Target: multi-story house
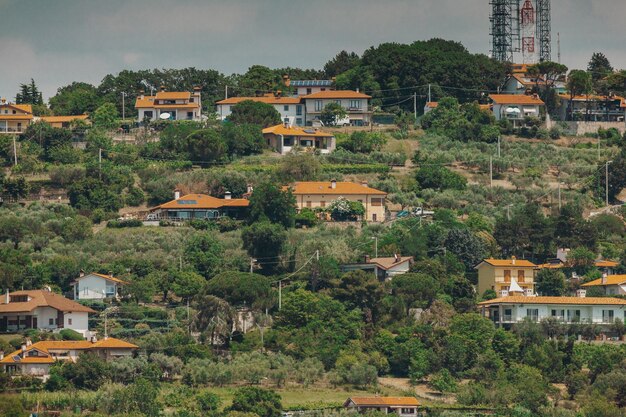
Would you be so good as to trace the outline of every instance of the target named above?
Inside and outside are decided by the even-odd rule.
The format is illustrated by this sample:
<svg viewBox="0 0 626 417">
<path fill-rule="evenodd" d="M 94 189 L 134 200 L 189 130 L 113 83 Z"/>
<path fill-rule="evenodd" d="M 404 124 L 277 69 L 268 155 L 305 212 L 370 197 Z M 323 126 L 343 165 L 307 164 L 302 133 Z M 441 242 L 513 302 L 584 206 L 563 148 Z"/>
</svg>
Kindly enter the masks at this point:
<svg viewBox="0 0 626 417">
<path fill-rule="evenodd" d="M 488 97 L 493 101 L 493 113 L 496 120 L 510 120 L 516 128 L 522 125 L 526 117 L 541 117 L 541 110 L 545 107 L 545 103 L 536 95 L 504 94 L 492 94 Z"/>
<path fill-rule="evenodd" d="M 559 94 L 560 104 L 558 111 L 560 120 L 569 121 L 583 121 L 621 122 L 625 122 L 626 112 L 626 99 L 620 96 L 614 95 L 603 96 L 595 95 L 579 95 L 572 97 L 568 94 Z"/>
<path fill-rule="evenodd" d="M 292 126 L 304 126 L 306 114 L 302 100 L 298 97 L 286 97 L 279 94 L 269 93 L 259 97 L 233 97 L 216 102 L 218 117 L 222 120 L 226 120 L 232 112 L 232 108 L 239 103 L 249 100 L 257 102 L 261 102 L 272 105 L 276 109 L 280 115 L 283 123 L 287 123 Z"/>
<path fill-rule="evenodd" d="M 301 97 L 306 107 L 306 125 L 312 125 L 320 122 L 320 117 L 323 109 L 329 104 L 336 103 L 342 106 L 345 110 L 348 116 L 343 120 L 339 121 L 339 124 L 347 124 L 357 126 L 369 125 L 371 120 L 372 110 L 370 106 L 370 102 L 371 96 L 356 91 L 348 90 L 333 90 L 329 91 L 322 91 Z"/>
<path fill-rule="evenodd" d="M 311 209 L 327 207 L 330 203 L 341 197 L 349 201 L 357 201 L 363 204 L 365 210 L 364 221 L 380 222 L 385 219 L 385 200 L 388 193 L 371 188 L 365 183 L 360 184 L 349 182 L 338 182 L 333 180 L 329 182 L 296 182 L 290 187 L 292 192 L 296 199 L 297 209 L 309 208 Z"/>
<path fill-rule="evenodd" d="M 33 112 L 31 104 L 14 104 L 9 102 L 3 97 L 0 101 L 0 134 L 19 134 L 23 133 L 33 120 Z"/>
<path fill-rule="evenodd" d="M 157 92 L 156 96 L 147 96 L 142 93 L 136 100 L 135 107 L 138 112 L 138 122 L 142 122 L 145 120 L 153 121 L 158 120 L 193 120 L 198 121 L 202 119 L 201 110 L 201 95 L 199 87 L 195 87 L 193 93 L 187 92 L 171 92 L 167 91 L 162 87 L 161 91 Z"/>
<path fill-rule="evenodd" d="M 626 275 L 609 275 L 605 273 L 601 278 L 588 282 L 582 285 L 582 287 L 587 289 L 594 288 L 600 288 L 607 295 L 626 295 Z"/>
<path fill-rule="evenodd" d="M 579 323 L 587 324 L 610 325 L 618 318 L 623 321 L 626 319 L 626 300 L 617 298 L 605 297 L 586 297 L 586 290 L 578 290 L 577 296 L 571 297 L 523 296 L 506 296 L 482 302 L 477 305 L 482 315 L 490 319 L 497 325 L 503 327 L 509 327 L 514 324 L 527 320 L 535 322 L 550 318 L 555 319 L 562 323 L 568 324 Z"/>
<path fill-rule="evenodd" d="M 509 294 L 512 285 L 516 291 L 520 288 L 526 294 L 530 295 L 534 294 L 535 287 L 535 271 L 538 265 L 526 260 L 519 260 L 514 257 L 510 259 L 486 259 L 474 268 L 478 271 L 478 294 L 481 295 L 488 290 L 494 290 L 498 296 L 505 296 Z"/>
<path fill-rule="evenodd" d="M 335 150 L 336 145 L 334 135 L 315 128 L 304 128 L 294 127 L 286 123 L 266 128 L 262 132 L 268 146 L 282 155 L 289 153 L 295 147 L 305 150 L 309 150 L 318 151 L 323 154 L 330 153 Z"/>
<path fill-rule="evenodd" d="M 96 312 L 90 308 L 48 290 L 28 290 L 24 291 L 7 292 L 2 303 L 0 303 L 0 332 L 15 332 L 28 329 L 57 330 L 65 328 L 74 330 L 84 335 L 88 333 L 88 315 Z"/>
<path fill-rule="evenodd" d="M 79 276 L 75 281 L 71 283 L 75 300 L 89 300 L 111 298 L 115 298 L 119 295 L 119 291 L 121 287 L 128 284 L 127 282 L 115 277 L 111 274 L 107 275 L 96 273 L 85 274 L 81 272 Z"/>
</svg>

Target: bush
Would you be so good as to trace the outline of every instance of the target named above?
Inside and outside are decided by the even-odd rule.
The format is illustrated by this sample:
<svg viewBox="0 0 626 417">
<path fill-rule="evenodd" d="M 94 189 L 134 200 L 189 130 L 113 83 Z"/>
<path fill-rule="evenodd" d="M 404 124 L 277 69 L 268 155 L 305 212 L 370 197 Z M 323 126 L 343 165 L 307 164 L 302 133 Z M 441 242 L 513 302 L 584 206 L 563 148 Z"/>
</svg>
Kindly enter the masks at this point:
<svg viewBox="0 0 626 417">
<path fill-rule="evenodd" d="M 137 219 L 128 219 L 126 220 L 113 220 L 108 222 L 107 225 L 108 228 L 126 228 L 139 227 L 143 226 L 143 222 L 141 220 Z"/>
<path fill-rule="evenodd" d="M 64 329 L 59 332 L 59 333 L 63 340 L 74 341 L 81 341 L 86 339 L 79 333 L 71 329 Z"/>
<path fill-rule="evenodd" d="M 443 369 L 431 377 L 429 385 L 433 388 L 443 393 L 457 392 L 457 382 L 451 374 L 447 369 Z"/>
</svg>

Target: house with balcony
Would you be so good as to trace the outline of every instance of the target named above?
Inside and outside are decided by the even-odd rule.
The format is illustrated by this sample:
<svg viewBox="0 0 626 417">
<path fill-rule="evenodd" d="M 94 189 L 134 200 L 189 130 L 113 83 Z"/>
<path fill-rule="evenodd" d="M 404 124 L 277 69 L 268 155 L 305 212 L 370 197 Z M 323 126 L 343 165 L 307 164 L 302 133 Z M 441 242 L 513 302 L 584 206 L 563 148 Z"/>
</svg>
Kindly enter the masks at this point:
<svg viewBox="0 0 626 417">
<path fill-rule="evenodd" d="M 370 104 L 371 96 L 356 91 L 348 90 L 332 90 L 330 91 L 322 91 L 301 97 L 306 107 L 306 124 L 309 125 L 320 123 L 320 119 L 321 113 L 325 106 L 332 103 L 336 103 L 342 106 L 345 110 L 347 114 L 345 119 L 339 122 L 342 124 L 348 124 L 354 126 L 368 126 L 371 120 L 372 110 Z"/>
<path fill-rule="evenodd" d="M 221 217 L 228 217 L 236 219 L 242 219 L 246 217 L 249 205 L 249 200 L 245 199 L 233 199 L 230 192 L 226 192 L 225 198 L 219 198 L 203 194 L 189 194 L 182 196 L 179 190 L 174 191 L 174 200 L 172 200 L 150 209 L 149 219 L 158 220 L 163 220 L 186 221 L 196 219 L 217 219 Z"/>
<path fill-rule="evenodd" d="M 344 408 L 350 410 L 363 414 L 364 413 L 376 411 L 386 414 L 396 415 L 402 417 L 416 417 L 420 406 L 419 401 L 414 397 L 385 397 L 373 396 L 371 397 L 351 397 L 346 400 L 343 405 Z"/>
<path fill-rule="evenodd" d="M 0 134 L 22 134 L 32 122 L 34 117 L 32 107 L 30 104 L 16 104 L 8 102 L 4 97 L 0 101 Z"/>
<path fill-rule="evenodd" d="M 492 110 L 494 117 L 498 120 L 508 120 L 512 122 L 515 127 L 522 126 L 526 117 L 540 117 L 545 108 L 545 103 L 535 94 L 531 95 L 509 94 L 491 94 L 489 97 L 493 103 Z"/>
<path fill-rule="evenodd" d="M 118 298 L 121 287 L 128 284 L 127 282 L 115 277 L 110 274 L 107 275 L 96 273 L 85 274 L 81 272 L 79 276 L 75 281 L 71 283 L 74 300 L 99 300 L 107 298 Z"/>
<path fill-rule="evenodd" d="M 382 281 L 391 280 L 394 276 L 409 273 L 410 267 L 414 260 L 412 256 L 402 256 L 398 254 L 395 254 L 391 257 L 378 257 L 370 258 L 370 256 L 366 255 L 362 263 L 346 264 L 341 266 L 341 272 L 347 272 L 361 270 L 374 273 L 379 280 Z"/>
<path fill-rule="evenodd" d="M 534 295 L 535 287 L 535 272 L 538 266 L 529 261 L 513 257 L 510 259 L 485 259 L 478 265 L 474 268 L 478 271 L 478 294 L 481 295 L 488 290 L 493 290 L 499 295 L 508 295 L 512 285 L 516 285 L 513 289 L 521 288 L 524 294 Z"/>
<path fill-rule="evenodd" d="M 201 108 L 201 95 L 199 87 L 194 88 L 193 93 L 189 92 L 174 92 L 166 91 L 163 86 L 160 91 L 154 96 L 147 96 L 142 93 L 137 97 L 135 104 L 138 114 L 137 121 L 141 123 L 145 120 L 151 121 L 162 120 L 191 120 L 198 121 L 202 120 Z"/>
<path fill-rule="evenodd" d="M 567 121 L 615 122 L 624 122 L 626 115 L 626 99 L 620 96 L 614 95 L 579 95 L 572 97 L 568 94 L 559 94 L 560 104 L 558 110 L 560 120 Z"/>
<path fill-rule="evenodd" d="M 283 123 L 287 123 L 292 126 L 305 126 L 305 116 L 306 118 L 305 106 L 300 97 L 287 97 L 283 96 L 279 93 L 270 93 L 257 97 L 232 97 L 216 102 L 217 108 L 217 113 L 220 120 L 227 120 L 231 113 L 234 106 L 244 101 L 252 101 L 265 103 L 273 106 L 280 115 Z"/>
<path fill-rule="evenodd" d="M 339 182 L 332 180 L 328 182 L 297 182 L 289 187 L 284 187 L 291 190 L 296 199 L 297 210 L 299 211 L 305 208 L 313 209 L 326 207 L 332 202 L 340 198 L 350 201 L 358 202 L 362 203 L 365 210 L 364 221 L 381 222 L 385 219 L 385 202 L 387 193 L 370 187 L 365 183 L 359 184 L 351 182 Z"/>
<path fill-rule="evenodd" d="M 20 349 L 11 353 L 7 352 L 0 352 L 0 369 L 11 375 L 23 375 L 39 377 L 45 380 L 49 377 L 50 367 L 57 362 L 76 362 L 79 356 L 84 353 L 94 354 L 106 361 L 115 360 L 119 358 L 132 356 L 139 347 L 131 343 L 114 338 L 106 337 L 100 340 L 93 336 L 90 340 L 78 341 L 42 341 L 35 343 L 31 343 L 30 339 L 26 339 L 24 343 Z"/>
<path fill-rule="evenodd" d="M 581 323 L 585 324 L 612 325 L 618 318 L 623 321 L 626 317 L 626 300 L 617 298 L 605 297 L 586 297 L 586 290 L 578 290 L 577 296 L 565 297 L 531 296 L 518 295 L 501 297 L 479 303 L 478 308 L 483 316 L 490 319 L 498 326 L 508 328 L 514 324 L 528 320 L 538 322 L 550 318 L 565 324 Z"/>
<path fill-rule="evenodd" d="M 10 293 L 7 291 L 0 304 L 0 332 L 16 332 L 28 329 L 35 329 L 55 331 L 66 328 L 74 330 L 84 335 L 88 333 L 88 315 L 96 312 L 90 308 L 45 289 L 46 290 L 32 290 L 18 291 Z"/>
<path fill-rule="evenodd" d="M 602 289 L 605 295 L 612 295 L 610 296 L 619 295 L 626 295 L 626 275 L 609 275 L 604 273 L 601 278 L 582 284 L 581 288 L 587 289 L 594 288 L 598 288 Z"/>
<path fill-rule="evenodd" d="M 504 83 L 501 90 L 502 94 L 511 94 L 526 95 L 531 94 L 539 89 L 553 88 L 559 94 L 566 92 L 566 82 L 559 80 L 548 83 L 543 76 L 536 76 L 523 73 L 514 73 L 507 78 Z"/>
<path fill-rule="evenodd" d="M 296 127 L 286 123 L 266 128 L 262 132 L 268 146 L 283 156 L 295 148 L 307 151 L 316 151 L 322 154 L 328 154 L 335 150 L 336 144 L 334 135 L 316 128 L 304 128 Z"/>
</svg>

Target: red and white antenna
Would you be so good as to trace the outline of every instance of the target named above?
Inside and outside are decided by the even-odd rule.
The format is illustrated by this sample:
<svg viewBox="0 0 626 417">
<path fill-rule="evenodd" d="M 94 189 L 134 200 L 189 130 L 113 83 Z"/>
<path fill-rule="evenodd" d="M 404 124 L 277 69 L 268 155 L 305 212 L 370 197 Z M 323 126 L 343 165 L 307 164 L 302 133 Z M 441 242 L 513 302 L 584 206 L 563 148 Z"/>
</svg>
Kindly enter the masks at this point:
<svg viewBox="0 0 626 417">
<path fill-rule="evenodd" d="M 531 0 L 525 0 L 525 1 L 520 11 L 520 27 L 522 35 L 522 51 L 523 63 L 532 64 L 537 63 L 536 42 L 536 18 L 535 9 Z"/>
</svg>

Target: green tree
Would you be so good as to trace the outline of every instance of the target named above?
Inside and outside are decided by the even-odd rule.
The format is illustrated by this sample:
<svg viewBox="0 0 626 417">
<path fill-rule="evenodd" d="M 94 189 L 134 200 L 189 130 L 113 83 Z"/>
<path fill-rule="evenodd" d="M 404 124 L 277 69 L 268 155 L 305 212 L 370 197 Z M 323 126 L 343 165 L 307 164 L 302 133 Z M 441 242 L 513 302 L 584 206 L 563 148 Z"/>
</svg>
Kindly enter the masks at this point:
<svg viewBox="0 0 626 417">
<path fill-rule="evenodd" d="M 86 353 L 79 356 L 77 362 L 69 362 L 64 365 L 62 371 L 62 376 L 72 383 L 77 389 L 97 390 L 100 386 L 106 382 L 109 377 L 110 373 L 109 367 L 105 360 L 94 354 Z"/>
<path fill-rule="evenodd" d="M 349 136 L 347 140 L 339 145 L 340 148 L 348 150 L 351 152 L 362 153 L 370 153 L 376 151 L 380 151 L 386 143 L 386 139 L 385 136 L 378 133 L 370 133 L 363 131 L 355 131 Z"/>
<path fill-rule="evenodd" d="M 609 76 L 614 70 L 610 63 L 609 59 L 601 52 L 594 52 L 589 62 L 587 67 L 587 71 L 589 72 L 594 83 Z"/>
<path fill-rule="evenodd" d="M 254 413 L 260 417 L 280 417 L 282 413 L 281 397 L 273 391 L 255 387 L 244 387 L 236 390 L 232 400 L 232 404 L 228 409 L 232 411 L 247 412 Z"/>
<path fill-rule="evenodd" d="M 90 84 L 82 82 L 74 82 L 66 86 L 59 88 L 54 96 L 50 97 L 49 101 L 51 110 L 57 115 L 80 115 L 93 112 L 98 108 L 100 101 L 96 87 Z"/>
<path fill-rule="evenodd" d="M 447 189 L 462 190 L 467 186 L 467 181 L 463 176 L 454 172 L 443 166 L 433 165 L 430 165 L 419 168 L 415 175 L 415 178 L 421 189 L 432 189 L 442 191 Z"/>
<path fill-rule="evenodd" d="M 374 273 L 359 270 L 349 272 L 343 275 L 340 279 L 335 282 L 330 294 L 335 298 L 345 303 L 352 309 L 359 308 L 363 312 L 366 323 L 372 323 L 376 321 L 377 315 L 381 300 L 384 294 L 383 286 Z"/>
<path fill-rule="evenodd" d="M 20 400 L 19 396 L 11 395 L 0 395 L 0 414 L 4 417 L 27 417 L 29 414 L 24 408 Z"/>
<path fill-rule="evenodd" d="M 172 287 L 173 292 L 178 296 L 186 300 L 196 295 L 206 282 L 204 277 L 194 272 L 179 271 L 174 276 L 174 281 Z"/>
<path fill-rule="evenodd" d="M 186 244 L 184 249 L 185 259 L 199 274 L 208 279 L 215 275 L 219 269 L 221 263 L 223 252 L 223 247 L 212 233 L 206 232 L 200 232 L 192 235 Z"/>
<path fill-rule="evenodd" d="M 471 231 L 466 229 L 452 229 L 449 230 L 444 243 L 445 248 L 455 255 L 464 264 L 467 271 L 471 271 L 477 265 L 487 256 L 487 249 L 483 239 Z"/>
<path fill-rule="evenodd" d="M 279 112 L 271 105 L 266 103 L 250 100 L 244 100 L 231 107 L 231 113 L 227 120 L 236 125 L 247 124 L 259 125 L 264 128 L 283 123 Z"/>
<path fill-rule="evenodd" d="M 324 65 L 324 72 L 327 77 L 334 77 L 347 71 L 355 67 L 359 64 L 360 60 L 359 55 L 353 52 L 348 53 L 347 51 L 343 50 L 334 57 Z"/>
<path fill-rule="evenodd" d="M 582 95 L 589 95 L 592 91 L 592 79 L 590 75 L 586 71 L 582 70 L 572 70 L 569 74 L 567 82 L 567 87 L 569 91 L 570 95 L 570 100 L 574 101 L 573 100 L 575 96 Z M 573 105 L 570 109 L 570 114 L 569 116 L 570 120 L 573 120 Z"/>
<path fill-rule="evenodd" d="M 187 147 L 189 158 L 194 161 L 210 163 L 222 161 L 227 154 L 227 146 L 221 134 L 215 129 L 203 129 L 191 133 L 187 138 Z"/>
<path fill-rule="evenodd" d="M 213 393 L 206 391 L 197 394 L 195 398 L 197 403 L 200 410 L 206 413 L 210 412 L 214 412 L 218 410 L 221 404 L 221 400 L 219 396 Z"/>
<path fill-rule="evenodd" d="M 243 156 L 261 153 L 265 147 L 265 143 L 263 138 L 262 131 L 259 125 L 251 124 L 243 124 L 225 123 L 221 133 L 227 146 L 229 155 L 236 156 Z"/>
<path fill-rule="evenodd" d="M 266 277 L 256 274 L 232 271 L 227 271 L 217 275 L 206 284 L 205 292 L 225 300 L 232 305 L 238 306 L 244 304 L 252 307 L 261 309 L 270 307 L 272 303 L 272 292 L 270 282 Z"/>
<path fill-rule="evenodd" d="M 406 273 L 394 277 L 392 281 L 393 294 L 401 300 L 406 309 L 413 307 L 427 308 L 432 304 L 440 290 L 440 285 L 439 281 L 431 276 L 424 273 Z"/>
<path fill-rule="evenodd" d="M 291 153 L 283 157 L 279 169 L 280 178 L 289 181 L 311 181 L 317 179 L 322 169 L 321 164 L 316 156 L 309 153 Z"/>
<path fill-rule="evenodd" d="M 296 201 L 290 189 L 283 190 L 271 183 L 265 182 L 255 187 L 254 191 L 250 199 L 250 209 L 248 221 L 249 224 L 265 220 L 270 222 L 279 224 L 287 228 L 293 227 L 295 223 L 296 205 Z"/>
<path fill-rule="evenodd" d="M 338 103 L 328 103 L 322 110 L 320 115 L 320 119 L 325 126 L 337 126 L 337 124 L 347 116 L 346 110 Z"/>
<path fill-rule="evenodd" d="M 110 130 L 115 129 L 118 125 L 118 112 L 114 104 L 110 103 L 105 103 L 96 109 L 92 117 L 94 127 L 99 128 L 106 130 Z"/>
<path fill-rule="evenodd" d="M 251 257 L 258 258 L 258 262 L 264 274 L 270 274 L 274 272 L 278 266 L 277 262 L 279 259 L 278 255 L 281 253 L 286 237 L 285 229 L 279 224 L 275 224 L 265 220 L 260 220 L 243 229 L 242 234 L 243 247 Z"/>
<path fill-rule="evenodd" d="M 566 290 L 566 277 L 560 270 L 550 269 L 543 269 L 537 274 L 536 281 L 536 289 L 539 294 L 547 296 L 562 296 Z"/>
</svg>

